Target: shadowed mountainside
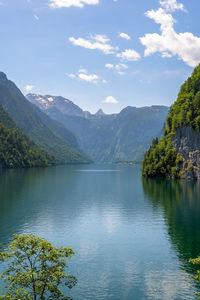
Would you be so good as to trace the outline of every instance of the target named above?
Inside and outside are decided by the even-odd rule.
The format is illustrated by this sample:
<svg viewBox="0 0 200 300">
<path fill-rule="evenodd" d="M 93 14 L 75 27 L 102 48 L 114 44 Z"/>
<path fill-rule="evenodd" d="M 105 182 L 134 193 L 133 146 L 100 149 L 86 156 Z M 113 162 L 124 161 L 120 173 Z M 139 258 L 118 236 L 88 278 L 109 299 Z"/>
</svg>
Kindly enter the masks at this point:
<svg viewBox="0 0 200 300">
<path fill-rule="evenodd" d="M 71 101 L 62 97 L 57 97 L 48 95 L 44 96 L 33 94 L 29 94 L 25 97 L 32 103 L 39 107 L 52 118 L 58 121 L 64 125 L 75 134 L 81 147 L 94 161 L 101 162 L 113 162 L 137 160 L 141 160 L 145 151 L 149 146 L 153 137 L 161 137 L 164 120 L 168 112 L 168 107 L 162 106 L 155 106 L 138 108 L 134 107 L 127 107 L 118 114 L 107 115 L 101 110 L 93 115 L 80 109 Z"/>
<path fill-rule="evenodd" d="M 75 138 L 72 133 L 68 131 L 65 127 L 52 120 L 44 114 L 37 111 L 39 109 L 34 108 L 32 104 L 28 102 L 21 92 L 12 81 L 8 80 L 4 73 L 0 72 L 0 103 L 4 109 L 16 123 L 18 127 L 22 129 L 39 147 L 44 149 L 48 151 L 55 156 L 57 163 L 85 163 L 89 161 L 87 157 L 83 154 L 79 152 L 79 148 Z"/>
</svg>

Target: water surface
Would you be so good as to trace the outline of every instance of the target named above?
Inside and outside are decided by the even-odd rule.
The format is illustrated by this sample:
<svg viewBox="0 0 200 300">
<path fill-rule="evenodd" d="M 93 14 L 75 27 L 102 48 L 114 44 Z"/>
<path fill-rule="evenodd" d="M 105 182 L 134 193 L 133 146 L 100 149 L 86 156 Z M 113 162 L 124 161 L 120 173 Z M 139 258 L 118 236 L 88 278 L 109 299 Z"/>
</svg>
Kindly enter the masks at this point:
<svg viewBox="0 0 200 300">
<path fill-rule="evenodd" d="M 157 180 L 145 180 L 140 177 L 140 166 L 112 165 L 90 165 L 88 166 L 61 166 L 43 169 L 21 170 L 11 170 L 3 171 L 0 175 L 0 242 L 4 245 L 10 242 L 14 233 L 34 233 L 48 239 L 57 246 L 69 246 L 74 248 L 76 254 L 69 262 L 68 272 L 78 277 L 78 285 L 69 293 L 74 299 L 81 300 L 85 299 L 92 300 L 118 300 L 125 299 L 129 300 L 150 299 L 194 299 L 194 291 L 196 287 L 193 278 L 194 271 L 188 261 L 190 257 L 197 257 L 200 253 L 200 185 L 196 182 Z"/>
</svg>

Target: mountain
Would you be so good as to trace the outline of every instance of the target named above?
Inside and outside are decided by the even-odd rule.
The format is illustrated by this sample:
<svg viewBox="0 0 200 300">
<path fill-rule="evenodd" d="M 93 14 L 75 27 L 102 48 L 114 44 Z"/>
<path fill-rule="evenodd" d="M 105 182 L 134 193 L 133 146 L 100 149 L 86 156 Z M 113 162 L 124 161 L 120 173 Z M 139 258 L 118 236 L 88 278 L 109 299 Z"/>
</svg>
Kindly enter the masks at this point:
<svg viewBox="0 0 200 300">
<path fill-rule="evenodd" d="M 44 149 L 48 151 L 54 155 L 57 163 L 84 163 L 88 162 L 88 158 L 78 151 L 80 150 L 74 148 L 73 145 L 77 144 L 75 137 L 61 125 L 52 121 L 43 113 L 38 112 L 38 108 L 36 108 L 30 103 L 26 99 L 21 92 L 12 81 L 8 80 L 6 76 L 3 72 L 0 72 L 0 103 L 4 109 L 16 123 L 18 127 L 22 129 L 39 147 Z M 67 143 L 67 135 L 69 139 Z"/>
<path fill-rule="evenodd" d="M 79 116 L 84 117 L 84 113 L 82 109 L 76 105 L 71 101 L 63 97 L 59 96 L 55 96 L 45 95 L 45 96 L 33 94 L 32 95 L 31 93 L 26 96 L 28 100 L 32 103 L 36 105 L 42 110 L 48 110 L 52 108 L 52 107 L 57 109 L 63 113 L 63 114 L 70 115 Z"/>
<path fill-rule="evenodd" d="M 72 132 L 67 129 L 64 125 L 52 119 L 45 113 L 35 105 L 32 104 L 32 108 L 37 114 L 45 125 L 49 128 L 57 135 L 58 135 L 64 139 L 64 141 L 71 145 L 71 146 L 80 152 L 82 152 L 82 151 L 78 143 L 76 138 Z"/>
<path fill-rule="evenodd" d="M 95 113 L 95 116 L 102 116 L 107 115 L 102 111 L 104 110 L 100 109 Z"/>
<path fill-rule="evenodd" d="M 51 101 L 51 106 L 47 108 L 43 106 L 43 111 L 51 117 L 64 125 L 74 133 L 82 149 L 96 162 L 113 162 L 135 160 L 141 160 L 145 151 L 146 151 L 151 143 L 153 137 L 159 136 L 160 138 L 164 121 L 168 113 L 168 107 L 162 106 L 156 106 L 139 108 L 133 107 L 127 107 L 118 114 L 107 115 L 100 109 L 95 115 L 82 111 L 83 115 L 76 116 L 75 114 L 63 113 L 67 108 L 62 110 L 57 106 L 57 102 L 54 106 L 54 101 Z M 46 96 L 43 96 L 34 94 L 30 94 L 26 96 L 29 101 L 41 107 L 41 99 Z M 68 103 L 63 100 L 66 106 L 71 105 L 71 101 Z M 53 99 L 59 98 L 61 97 L 48 96 Z"/>
<path fill-rule="evenodd" d="M 38 148 L 26 135 L 22 130 L 18 128 L 13 120 L 9 116 L 5 111 L 0 104 L 0 167 L 6 168 L 27 167 L 41 167 L 46 166 L 49 164 L 55 164 L 55 158 L 46 152 Z"/>
<path fill-rule="evenodd" d="M 180 90 L 176 101 L 172 106 L 166 120 L 166 126 L 164 136 L 161 140 L 153 140 L 152 146 L 150 148 L 144 156 L 142 174 L 147 177 L 159 177 L 196 178 L 200 179 L 200 64 L 193 72 L 191 76 L 185 81 Z"/>
</svg>

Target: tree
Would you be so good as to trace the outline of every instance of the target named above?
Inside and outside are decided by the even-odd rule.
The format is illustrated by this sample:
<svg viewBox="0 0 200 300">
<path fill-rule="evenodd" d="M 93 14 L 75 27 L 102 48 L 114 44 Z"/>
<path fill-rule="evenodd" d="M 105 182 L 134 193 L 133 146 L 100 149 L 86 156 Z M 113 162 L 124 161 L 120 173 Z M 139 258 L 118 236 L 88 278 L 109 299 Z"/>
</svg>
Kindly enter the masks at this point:
<svg viewBox="0 0 200 300">
<path fill-rule="evenodd" d="M 200 257 L 198 257 L 194 259 L 190 259 L 189 261 L 194 265 L 200 265 Z M 200 270 L 197 270 L 197 272 L 195 276 L 194 277 L 196 280 L 200 282 Z M 196 292 L 196 294 L 195 292 L 196 296 L 200 296 L 200 292 Z M 199 300 L 200 298 L 200 297 L 198 298 Z"/>
<path fill-rule="evenodd" d="M 0 297 L 0 299 L 5 300 L 9 299 L 16 300 L 43 300 L 47 299 L 51 300 L 56 299 L 72 299 L 69 297 L 65 296 L 60 288 L 66 286 L 71 289 L 77 282 L 76 277 L 69 275 L 65 273 L 67 258 L 71 258 L 73 254 L 75 254 L 72 248 L 62 247 L 55 247 L 49 242 L 32 234 L 27 235 L 14 235 L 13 241 L 7 246 L 6 250 L 0 252 L 0 260 L 3 262 L 8 262 L 6 271 L 0 275 L 6 285 L 4 291 L 4 295 Z"/>
</svg>

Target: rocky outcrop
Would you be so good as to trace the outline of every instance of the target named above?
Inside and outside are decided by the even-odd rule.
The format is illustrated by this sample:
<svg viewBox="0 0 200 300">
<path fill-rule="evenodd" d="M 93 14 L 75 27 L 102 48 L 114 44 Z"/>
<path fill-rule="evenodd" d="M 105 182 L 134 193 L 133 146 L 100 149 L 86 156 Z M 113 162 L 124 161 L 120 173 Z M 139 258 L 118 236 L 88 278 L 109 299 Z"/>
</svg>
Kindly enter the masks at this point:
<svg viewBox="0 0 200 300">
<path fill-rule="evenodd" d="M 176 148 L 177 152 L 179 153 L 180 157 L 179 167 L 181 171 L 180 173 L 182 178 L 191 179 L 200 179 L 200 133 L 196 130 L 193 129 L 189 126 L 184 126 L 182 127 L 177 129 L 172 140 L 172 144 L 174 148 Z"/>
</svg>

